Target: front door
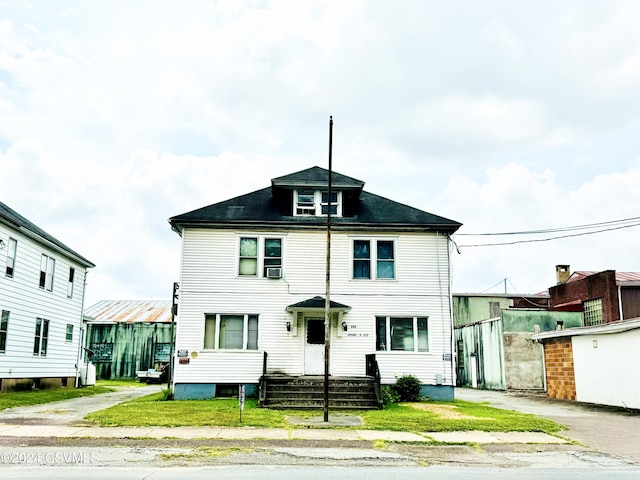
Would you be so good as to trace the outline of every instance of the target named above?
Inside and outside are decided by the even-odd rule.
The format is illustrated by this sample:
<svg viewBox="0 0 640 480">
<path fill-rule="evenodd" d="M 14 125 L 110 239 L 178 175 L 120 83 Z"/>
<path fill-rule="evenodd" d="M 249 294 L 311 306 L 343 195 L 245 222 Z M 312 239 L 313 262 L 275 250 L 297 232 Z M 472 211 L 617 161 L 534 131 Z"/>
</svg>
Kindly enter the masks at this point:
<svg viewBox="0 0 640 480">
<path fill-rule="evenodd" d="M 304 371 L 305 375 L 320 375 L 324 373 L 325 328 L 324 318 L 306 318 L 305 324 L 306 324 L 305 332 Z"/>
</svg>

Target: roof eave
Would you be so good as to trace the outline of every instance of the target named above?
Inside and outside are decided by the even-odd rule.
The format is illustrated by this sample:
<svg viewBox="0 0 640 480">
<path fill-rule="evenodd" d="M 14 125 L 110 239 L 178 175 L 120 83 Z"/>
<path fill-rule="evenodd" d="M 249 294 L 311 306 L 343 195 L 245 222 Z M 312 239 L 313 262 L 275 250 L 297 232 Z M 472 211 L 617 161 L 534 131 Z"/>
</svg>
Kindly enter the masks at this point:
<svg viewBox="0 0 640 480">
<path fill-rule="evenodd" d="M 327 226 L 325 222 L 301 223 L 293 223 L 289 221 L 273 221 L 269 222 L 257 221 L 229 221 L 222 222 L 200 221 L 170 222 L 173 230 L 181 236 L 183 228 L 233 229 L 238 228 L 260 229 L 311 230 L 326 230 Z M 336 231 L 361 231 L 382 230 L 398 232 L 410 232 L 425 233 L 429 232 L 454 233 L 462 225 L 456 224 L 452 225 L 434 224 L 405 224 L 383 223 L 335 223 L 331 225 L 331 230 Z"/>
</svg>

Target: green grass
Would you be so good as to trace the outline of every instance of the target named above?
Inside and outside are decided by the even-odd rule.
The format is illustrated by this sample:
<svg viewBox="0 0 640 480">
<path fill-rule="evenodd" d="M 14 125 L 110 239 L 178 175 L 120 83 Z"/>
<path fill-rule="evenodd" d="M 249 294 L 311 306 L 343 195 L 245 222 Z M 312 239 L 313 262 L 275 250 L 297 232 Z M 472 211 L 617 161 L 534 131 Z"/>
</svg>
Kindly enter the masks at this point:
<svg viewBox="0 0 640 480">
<path fill-rule="evenodd" d="M 428 410 L 424 410 L 415 408 L 409 404 L 393 404 L 382 410 L 361 412 L 366 428 L 377 430 L 388 430 L 422 432 L 463 431 L 475 430 L 503 432 L 510 431 L 533 431 L 553 434 L 558 432 L 565 427 L 552 421 L 532 415 L 509 410 L 498 409 L 482 404 L 457 400 L 452 403 L 432 402 L 426 402 L 426 405 L 443 406 L 451 413 L 443 416 Z"/>
<path fill-rule="evenodd" d="M 63 400 L 80 397 L 93 395 L 113 391 L 113 389 L 105 386 L 96 386 L 92 387 L 82 388 L 77 389 L 73 388 L 36 390 L 16 392 L 0 393 L 0 410 L 16 407 L 43 404 Z"/>
<path fill-rule="evenodd" d="M 322 412 L 260 409 L 255 400 L 246 399 L 241 424 L 237 399 L 163 401 L 163 393 L 156 393 L 90 414 L 85 419 L 101 426 L 214 426 L 235 427 L 246 426 L 270 428 L 293 428 L 284 416 L 322 416 Z M 414 432 L 479 430 L 486 431 L 533 431 L 553 434 L 563 429 L 560 424 L 532 415 L 492 408 L 487 405 L 461 401 L 451 403 L 425 402 L 417 405 L 430 409 L 415 408 L 407 404 L 393 404 L 382 410 L 340 412 L 360 416 L 364 421 L 362 428 L 377 430 L 390 430 Z"/>
<path fill-rule="evenodd" d="M 246 399 L 241 423 L 239 414 L 238 401 L 234 399 L 163 401 L 163 393 L 159 392 L 87 415 L 86 420 L 104 426 L 224 426 L 235 427 L 246 426 L 276 428 L 284 428 L 288 426 L 282 411 L 257 408 L 256 400 Z"/>
<path fill-rule="evenodd" d="M 96 385 L 101 386 L 129 387 L 140 387 L 145 386 L 148 384 L 141 382 L 137 379 L 121 379 L 105 380 L 99 379 L 96 381 Z"/>
</svg>

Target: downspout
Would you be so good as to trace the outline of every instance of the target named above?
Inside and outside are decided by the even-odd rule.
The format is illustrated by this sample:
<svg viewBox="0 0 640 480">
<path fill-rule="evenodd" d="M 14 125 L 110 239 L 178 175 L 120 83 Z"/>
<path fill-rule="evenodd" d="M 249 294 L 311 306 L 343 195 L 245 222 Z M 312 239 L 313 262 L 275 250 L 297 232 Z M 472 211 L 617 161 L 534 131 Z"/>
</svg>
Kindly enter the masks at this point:
<svg viewBox="0 0 640 480">
<path fill-rule="evenodd" d="M 619 320 L 624 320 L 623 315 L 622 296 L 622 289 L 620 285 L 618 287 L 618 300 L 619 316 Z"/>
<path fill-rule="evenodd" d="M 78 349 L 77 358 L 75 366 L 76 373 L 75 374 L 75 388 L 79 388 L 80 372 L 80 363 L 82 359 L 83 348 L 85 340 L 84 319 L 84 308 L 86 285 L 86 279 L 88 272 L 85 267 L 82 294 L 81 304 L 79 336 L 78 343 Z"/>
</svg>

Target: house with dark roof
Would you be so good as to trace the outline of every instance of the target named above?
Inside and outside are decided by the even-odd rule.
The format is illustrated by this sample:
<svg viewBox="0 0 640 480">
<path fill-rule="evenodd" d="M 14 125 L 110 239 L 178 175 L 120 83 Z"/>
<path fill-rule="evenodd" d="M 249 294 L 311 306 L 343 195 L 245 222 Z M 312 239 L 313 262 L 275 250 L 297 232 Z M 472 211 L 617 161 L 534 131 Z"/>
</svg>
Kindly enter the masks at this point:
<svg viewBox="0 0 640 480">
<path fill-rule="evenodd" d="M 363 181 L 333 171 L 329 193 L 329 171 L 316 167 L 272 179 L 266 188 L 169 218 L 171 226 L 182 238 L 174 381 L 175 399 L 208 398 L 236 392 L 241 384 L 247 394 L 257 392 L 263 405 L 294 406 L 293 391 L 302 387 L 316 388 L 313 382 L 327 370 L 331 378 L 330 405 L 347 407 L 352 396 L 348 390 L 369 391 L 367 380 L 373 382 L 373 392 L 407 374 L 416 376 L 422 384 L 422 394 L 431 398 L 452 400 L 455 381 L 451 307 L 449 238 L 462 224 L 365 191 Z M 306 407 L 318 401 L 307 391 Z M 331 260 L 327 269 L 327 249 Z"/>
<path fill-rule="evenodd" d="M 0 391 L 22 389 L 77 386 L 79 379 L 83 340 L 83 318 L 85 279 L 88 269 L 94 267 L 93 263 L 0 201 Z"/>
</svg>

